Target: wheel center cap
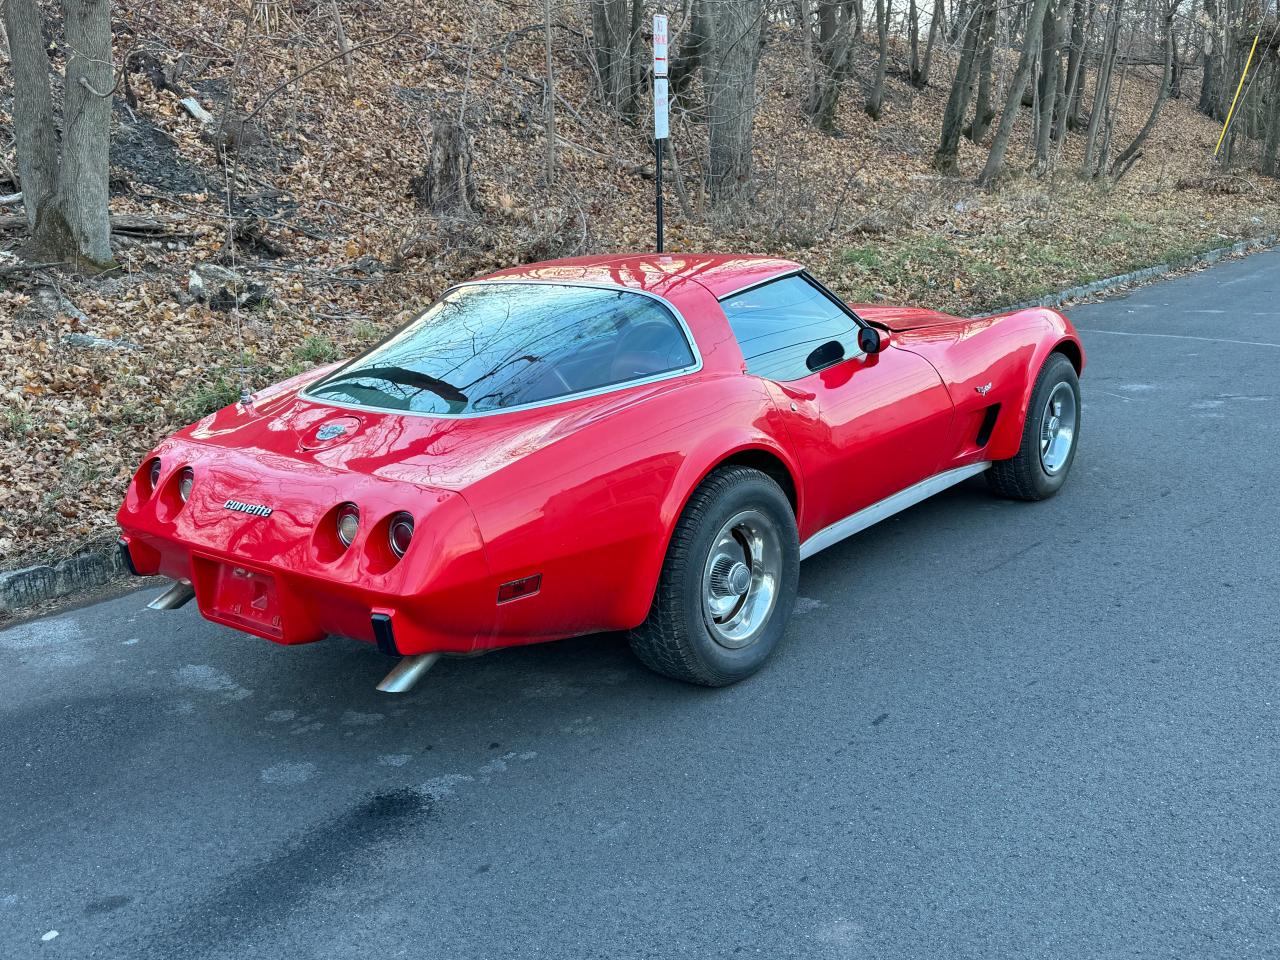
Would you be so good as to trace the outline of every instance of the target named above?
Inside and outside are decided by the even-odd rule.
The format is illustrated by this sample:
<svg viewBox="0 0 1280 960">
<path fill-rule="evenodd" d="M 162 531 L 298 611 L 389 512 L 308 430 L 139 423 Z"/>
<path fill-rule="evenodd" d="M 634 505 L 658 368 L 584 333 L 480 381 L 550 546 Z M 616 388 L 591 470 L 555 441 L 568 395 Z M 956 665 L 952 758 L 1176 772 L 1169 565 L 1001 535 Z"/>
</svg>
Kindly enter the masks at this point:
<svg viewBox="0 0 1280 960">
<path fill-rule="evenodd" d="M 726 577 L 727 585 L 734 595 L 740 596 L 746 593 L 750 585 L 751 579 L 750 571 L 746 565 L 739 561 L 734 564 Z"/>
<path fill-rule="evenodd" d="M 1048 427 L 1048 433 L 1050 437 L 1055 437 L 1059 431 L 1061 425 L 1061 421 L 1059 417 L 1055 416 L 1049 420 Z"/>
</svg>

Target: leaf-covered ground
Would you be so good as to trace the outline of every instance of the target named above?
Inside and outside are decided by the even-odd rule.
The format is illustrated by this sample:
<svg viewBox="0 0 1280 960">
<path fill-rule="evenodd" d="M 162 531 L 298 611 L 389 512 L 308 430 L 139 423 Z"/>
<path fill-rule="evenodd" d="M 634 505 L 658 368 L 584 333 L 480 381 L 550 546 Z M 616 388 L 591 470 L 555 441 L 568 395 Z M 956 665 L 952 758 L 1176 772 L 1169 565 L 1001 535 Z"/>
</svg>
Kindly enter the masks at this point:
<svg viewBox="0 0 1280 960">
<path fill-rule="evenodd" d="M 62 280 L 42 292 L 30 278 L 0 280 L 0 567 L 25 565 L 112 535 L 114 512 L 131 472 L 156 439 L 238 396 L 242 382 L 254 388 L 358 349 L 405 320 L 451 282 L 511 263 L 579 253 L 650 249 L 653 200 L 645 122 L 630 126 L 595 105 L 583 36 L 588 26 L 584 5 L 556 5 L 558 169 L 553 185 L 544 183 L 541 3 L 477 4 L 367 0 L 342 5 L 356 53 L 350 84 L 339 61 L 320 67 L 272 97 L 274 88 L 336 54 L 328 4 L 256 4 L 252 21 L 226 0 L 183 6 L 160 0 L 144 13 L 127 9 L 117 25 L 117 51 L 144 46 L 165 66 L 186 55 L 180 91 L 156 88 L 144 72 L 129 75 L 134 105 L 117 104 L 113 212 L 166 220 L 168 236 L 124 239 L 118 251 L 121 274 L 94 282 Z M 839 139 L 818 134 L 801 119 L 802 65 L 794 38 L 776 28 L 762 62 L 756 138 L 757 200 L 730 220 L 708 216 L 698 184 L 705 141 L 694 98 L 672 123 L 684 190 L 668 189 L 668 246 L 671 251 L 726 250 L 775 253 L 804 261 L 850 299 L 902 301 L 969 314 L 1279 229 L 1276 182 L 1211 172 L 1216 128 L 1185 99 L 1170 102 L 1139 163 L 1118 185 L 1104 188 L 1077 179 L 1083 137 L 1070 136 L 1049 179 L 1026 175 L 1027 110 L 1009 156 L 1010 178 L 997 193 L 973 185 L 986 150 L 963 141 L 961 177 L 941 179 L 929 166 L 947 93 L 951 52 L 936 60 L 933 85 L 921 92 L 890 76 L 884 119 L 874 123 L 861 112 L 861 86 L 872 70 L 873 50 L 864 48 L 841 107 Z M 426 163 L 431 117 L 442 110 L 465 116 L 474 133 L 481 214 L 473 221 L 439 223 L 414 204 L 408 182 Z M 269 300 L 253 308 L 222 313 L 191 299 L 188 270 L 206 260 L 234 267 L 269 288 Z M 238 118 L 255 112 L 224 165 L 210 138 L 177 102 L 188 94 L 217 115 L 228 98 Z M 1144 121 L 1157 76 L 1136 66 L 1121 89 L 1119 145 Z M 228 245 L 227 186 L 231 185 L 238 243 Z M 10 123 L 8 95 L 0 92 L 0 124 Z M 49 310 L 60 294 L 74 307 Z"/>
</svg>

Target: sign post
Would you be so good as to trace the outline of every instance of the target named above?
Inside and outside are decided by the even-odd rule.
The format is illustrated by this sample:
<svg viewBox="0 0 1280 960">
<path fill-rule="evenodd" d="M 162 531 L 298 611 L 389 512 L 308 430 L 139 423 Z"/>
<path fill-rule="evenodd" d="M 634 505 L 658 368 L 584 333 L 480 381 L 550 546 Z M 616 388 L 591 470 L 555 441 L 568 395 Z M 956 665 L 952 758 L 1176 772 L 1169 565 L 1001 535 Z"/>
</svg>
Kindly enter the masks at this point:
<svg viewBox="0 0 1280 960">
<path fill-rule="evenodd" d="M 668 112 L 668 26 L 666 15 L 656 14 L 653 19 L 653 77 L 654 129 L 656 167 L 655 175 L 656 193 L 656 249 L 658 253 L 664 253 L 663 159 L 664 145 L 669 135 Z"/>
</svg>

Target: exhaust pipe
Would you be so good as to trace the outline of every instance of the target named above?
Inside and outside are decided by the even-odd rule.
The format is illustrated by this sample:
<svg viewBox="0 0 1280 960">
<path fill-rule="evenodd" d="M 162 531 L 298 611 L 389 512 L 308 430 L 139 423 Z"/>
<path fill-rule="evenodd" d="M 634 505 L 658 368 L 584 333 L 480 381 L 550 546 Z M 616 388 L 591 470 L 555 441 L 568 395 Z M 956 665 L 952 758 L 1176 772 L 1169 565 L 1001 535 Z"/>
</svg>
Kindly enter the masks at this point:
<svg viewBox="0 0 1280 960">
<path fill-rule="evenodd" d="M 147 605 L 149 609 L 158 610 L 171 610 L 180 608 L 189 602 L 196 594 L 190 581 L 182 579 L 175 582 L 162 594 Z"/>
<path fill-rule="evenodd" d="M 391 693 L 405 693 L 410 691 L 441 657 L 439 652 L 406 656 L 405 655 L 377 686 L 378 692 Z"/>
</svg>

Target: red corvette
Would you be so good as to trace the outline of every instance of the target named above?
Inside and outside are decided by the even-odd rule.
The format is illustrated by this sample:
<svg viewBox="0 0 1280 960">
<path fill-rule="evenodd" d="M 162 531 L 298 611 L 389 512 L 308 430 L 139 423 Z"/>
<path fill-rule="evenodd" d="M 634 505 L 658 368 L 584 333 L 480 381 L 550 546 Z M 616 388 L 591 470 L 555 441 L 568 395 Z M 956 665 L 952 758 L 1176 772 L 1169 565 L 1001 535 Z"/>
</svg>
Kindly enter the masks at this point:
<svg viewBox="0 0 1280 960">
<path fill-rule="evenodd" d="M 381 687 L 406 690 L 437 657 L 607 631 L 627 631 L 639 659 L 668 676 L 711 686 L 732 683 L 757 671 L 779 642 L 793 607 L 800 561 L 890 515 L 979 472 L 1001 496 L 1035 501 L 1055 494 L 1067 477 L 1078 442 L 1083 348 L 1069 320 L 1051 309 L 1029 309 L 973 320 L 907 307 L 846 305 L 795 262 L 752 256 L 593 256 L 512 269 L 454 287 L 417 319 L 357 359 L 302 375 L 203 419 L 160 443 L 139 467 L 118 515 L 122 548 L 133 572 L 178 580 L 153 606 L 170 609 L 195 597 L 205 618 L 287 645 L 334 635 L 362 639 L 403 658 Z"/>
</svg>

